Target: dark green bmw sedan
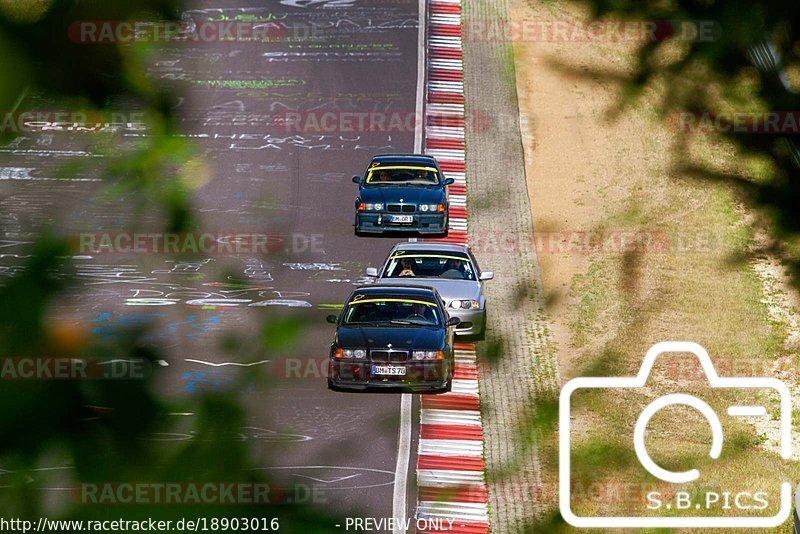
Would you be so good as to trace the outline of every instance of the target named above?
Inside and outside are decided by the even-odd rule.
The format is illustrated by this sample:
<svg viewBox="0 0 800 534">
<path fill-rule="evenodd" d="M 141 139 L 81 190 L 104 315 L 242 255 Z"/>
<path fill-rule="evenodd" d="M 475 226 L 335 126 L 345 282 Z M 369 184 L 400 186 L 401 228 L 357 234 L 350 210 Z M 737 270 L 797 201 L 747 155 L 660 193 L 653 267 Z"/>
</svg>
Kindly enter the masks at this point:
<svg viewBox="0 0 800 534">
<path fill-rule="evenodd" d="M 445 188 L 455 181 L 444 177 L 434 157 L 425 155 L 381 155 L 373 158 L 363 176 L 354 176 L 352 180 L 360 186 L 355 203 L 355 233 L 359 235 L 370 233 L 377 234 L 389 231 L 444 236 L 448 234 L 449 205 Z"/>
</svg>

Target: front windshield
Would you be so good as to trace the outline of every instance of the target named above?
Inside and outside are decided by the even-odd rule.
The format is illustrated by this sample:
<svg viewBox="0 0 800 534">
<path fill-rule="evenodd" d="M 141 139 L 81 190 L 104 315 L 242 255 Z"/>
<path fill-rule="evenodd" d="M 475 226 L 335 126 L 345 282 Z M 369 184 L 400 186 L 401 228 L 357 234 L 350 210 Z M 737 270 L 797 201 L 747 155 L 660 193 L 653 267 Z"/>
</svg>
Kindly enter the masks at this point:
<svg viewBox="0 0 800 534">
<path fill-rule="evenodd" d="M 371 167 L 368 171 L 366 180 L 366 184 L 379 185 L 439 185 L 438 171 L 433 167 L 396 164 L 388 165 L 382 165 L 378 164 Z"/>
<path fill-rule="evenodd" d="M 408 299 L 397 297 L 377 297 L 358 295 L 348 304 L 343 321 L 344 325 L 402 326 L 408 325 L 437 326 L 441 324 L 438 307 L 435 303 L 422 300 Z"/>
<path fill-rule="evenodd" d="M 449 254 L 417 252 L 411 253 L 399 253 L 405 251 L 398 251 L 390 260 L 384 276 L 391 278 L 410 277 L 437 278 L 475 281 L 475 274 L 469 259 L 456 254 L 450 255 Z"/>
</svg>

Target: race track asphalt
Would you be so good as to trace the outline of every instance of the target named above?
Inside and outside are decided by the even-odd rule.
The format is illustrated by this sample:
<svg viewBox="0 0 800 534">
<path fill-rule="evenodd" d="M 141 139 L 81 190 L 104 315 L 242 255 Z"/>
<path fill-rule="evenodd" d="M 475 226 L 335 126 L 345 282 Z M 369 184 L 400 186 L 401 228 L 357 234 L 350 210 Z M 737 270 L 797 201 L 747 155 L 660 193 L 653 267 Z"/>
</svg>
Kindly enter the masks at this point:
<svg viewBox="0 0 800 534">
<path fill-rule="evenodd" d="M 354 174 L 360 174 L 374 153 L 412 152 L 415 131 L 406 125 L 417 112 L 418 2 L 365 0 L 273 1 L 196 1 L 183 15 L 198 24 L 228 20 L 270 22 L 275 42 L 224 41 L 172 43 L 157 54 L 147 74 L 168 84 L 180 95 L 176 108 L 179 129 L 197 148 L 196 166 L 187 178 L 200 222 L 198 231 L 216 233 L 269 233 L 281 238 L 268 254 L 212 254 L 187 261 L 163 254 L 77 254 L 74 259 L 80 285 L 65 307 L 68 315 L 89 325 L 96 336 L 113 340 L 133 324 L 151 324 L 145 340 L 167 351 L 157 384 L 162 395 L 191 405 L 192 399 L 218 389 L 237 388 L 248 413 L 248 426 L 232 439 L 251 440 L 258 468 L 323 489 L 319 505 L 343 515 L 391 517 L 401 400 L 400 395 L 329 393 L 322 367 L 334 330 L 325 320 L 360 282 L 365 266 L 377 266 L 400 237 L 356 238 L 353 233 Z M 52 225 L 71 235 L 162 230 L 155 206 L 136 206 L 130 194 L 103 195 L 93 173 L 53 180 L 65 163 L 101 158 L 95 150 L 97 135 L 90 130 L 68 131 L 54 127 L 21 134 L 0 152 L 0 276 L 14 276 L 26 243 L 44 226 Z M 280 323 L 288 318 L 303 320 L 298 341 L 289 348 L 277 345 L 266 351 L 255 346 L 263 323 Z M 336 127 L 352 112 L 404 118 L 406 126 L 387 128 Z M 145 142 L 149 132 L 130 125 L 123 128 L 121 143 Z M 236 332 L 242 340 L 233 351 L 220 350 L 223 333 Z M 314 124 L 328 111 L 334 125 L 331 131 L 315 130 Z M 174 440 L 191 439 L 191 415 L 186 415 L 185 433 Z M 407 503 L 414 503 L 414 483 L 408 480 Z M 413 472 L 416 442 L 407 445 Z M 119 112 L 128 117 L 136 110 L 120 104 Z M 44 473 L 37 485 L 48 487 Z"/>
</svg>

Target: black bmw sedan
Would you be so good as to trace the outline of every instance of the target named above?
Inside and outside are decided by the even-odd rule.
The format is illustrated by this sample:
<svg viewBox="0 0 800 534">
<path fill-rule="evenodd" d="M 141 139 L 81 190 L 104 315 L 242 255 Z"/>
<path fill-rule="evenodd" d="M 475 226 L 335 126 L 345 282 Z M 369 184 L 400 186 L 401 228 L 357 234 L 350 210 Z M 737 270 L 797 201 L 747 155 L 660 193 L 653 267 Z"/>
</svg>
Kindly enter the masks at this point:
<svg viewBox="0 0 800 534">
<path fill-rule="evenodd" d="M 326 319 L 337 326 L 335 337 L 331 347 L 328 387 L 334 390 L 365 390 L 371 388 L 392 388 L 403 391 L 448 392 L 451 388 L 454 370 L 453 331 L 460 319 L 448 316 L 444 303 L 434 288 L 420 286 L 372 285 L 356 289 L 346 302 L 339 316 L 331 315 Z"/>
</svg>

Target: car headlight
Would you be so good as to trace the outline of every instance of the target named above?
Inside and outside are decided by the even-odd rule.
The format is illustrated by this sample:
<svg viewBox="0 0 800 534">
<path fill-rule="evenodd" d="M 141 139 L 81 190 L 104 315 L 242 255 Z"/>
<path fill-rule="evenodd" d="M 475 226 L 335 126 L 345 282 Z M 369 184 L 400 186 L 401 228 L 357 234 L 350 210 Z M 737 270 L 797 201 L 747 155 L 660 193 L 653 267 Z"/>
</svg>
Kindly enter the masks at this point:
<svg viewBox="0 0 800 534">
<path fill-rule="evenodd" d="M 367 203 L 366 202 L 365 207 L 367 211 L 379 211 L 383 209 L 383 204 L 381 203 Z"/>
<path fill-rule="evenodd" d="M 437 351 L 430 350 L 426 351 L 412 351 L 412 358 L 415 360 L 432 360 L 436 359 L 439 360 L 444 359 L 444 355 L 443 351 Z"/>
<path fill-rule="evenodd" d="M 441 205 L 437 204 L 421 204 L 418 209 L 422 212 L 435 212 L 438 210 Z"/>
<path fill-rule="evenodd" d="M 453 309 L 474 310 L 479 308 L 479 301 L 475 300 L 454 300 L 450 302 L 449 307 Z"/>
<path fill-rule="evenodd" d="M 336 358 L 355 358 L 360 359 L 366 357 L 366 350 L 362 349 L 338 349 L 335 354 Z"/>
</svg>

